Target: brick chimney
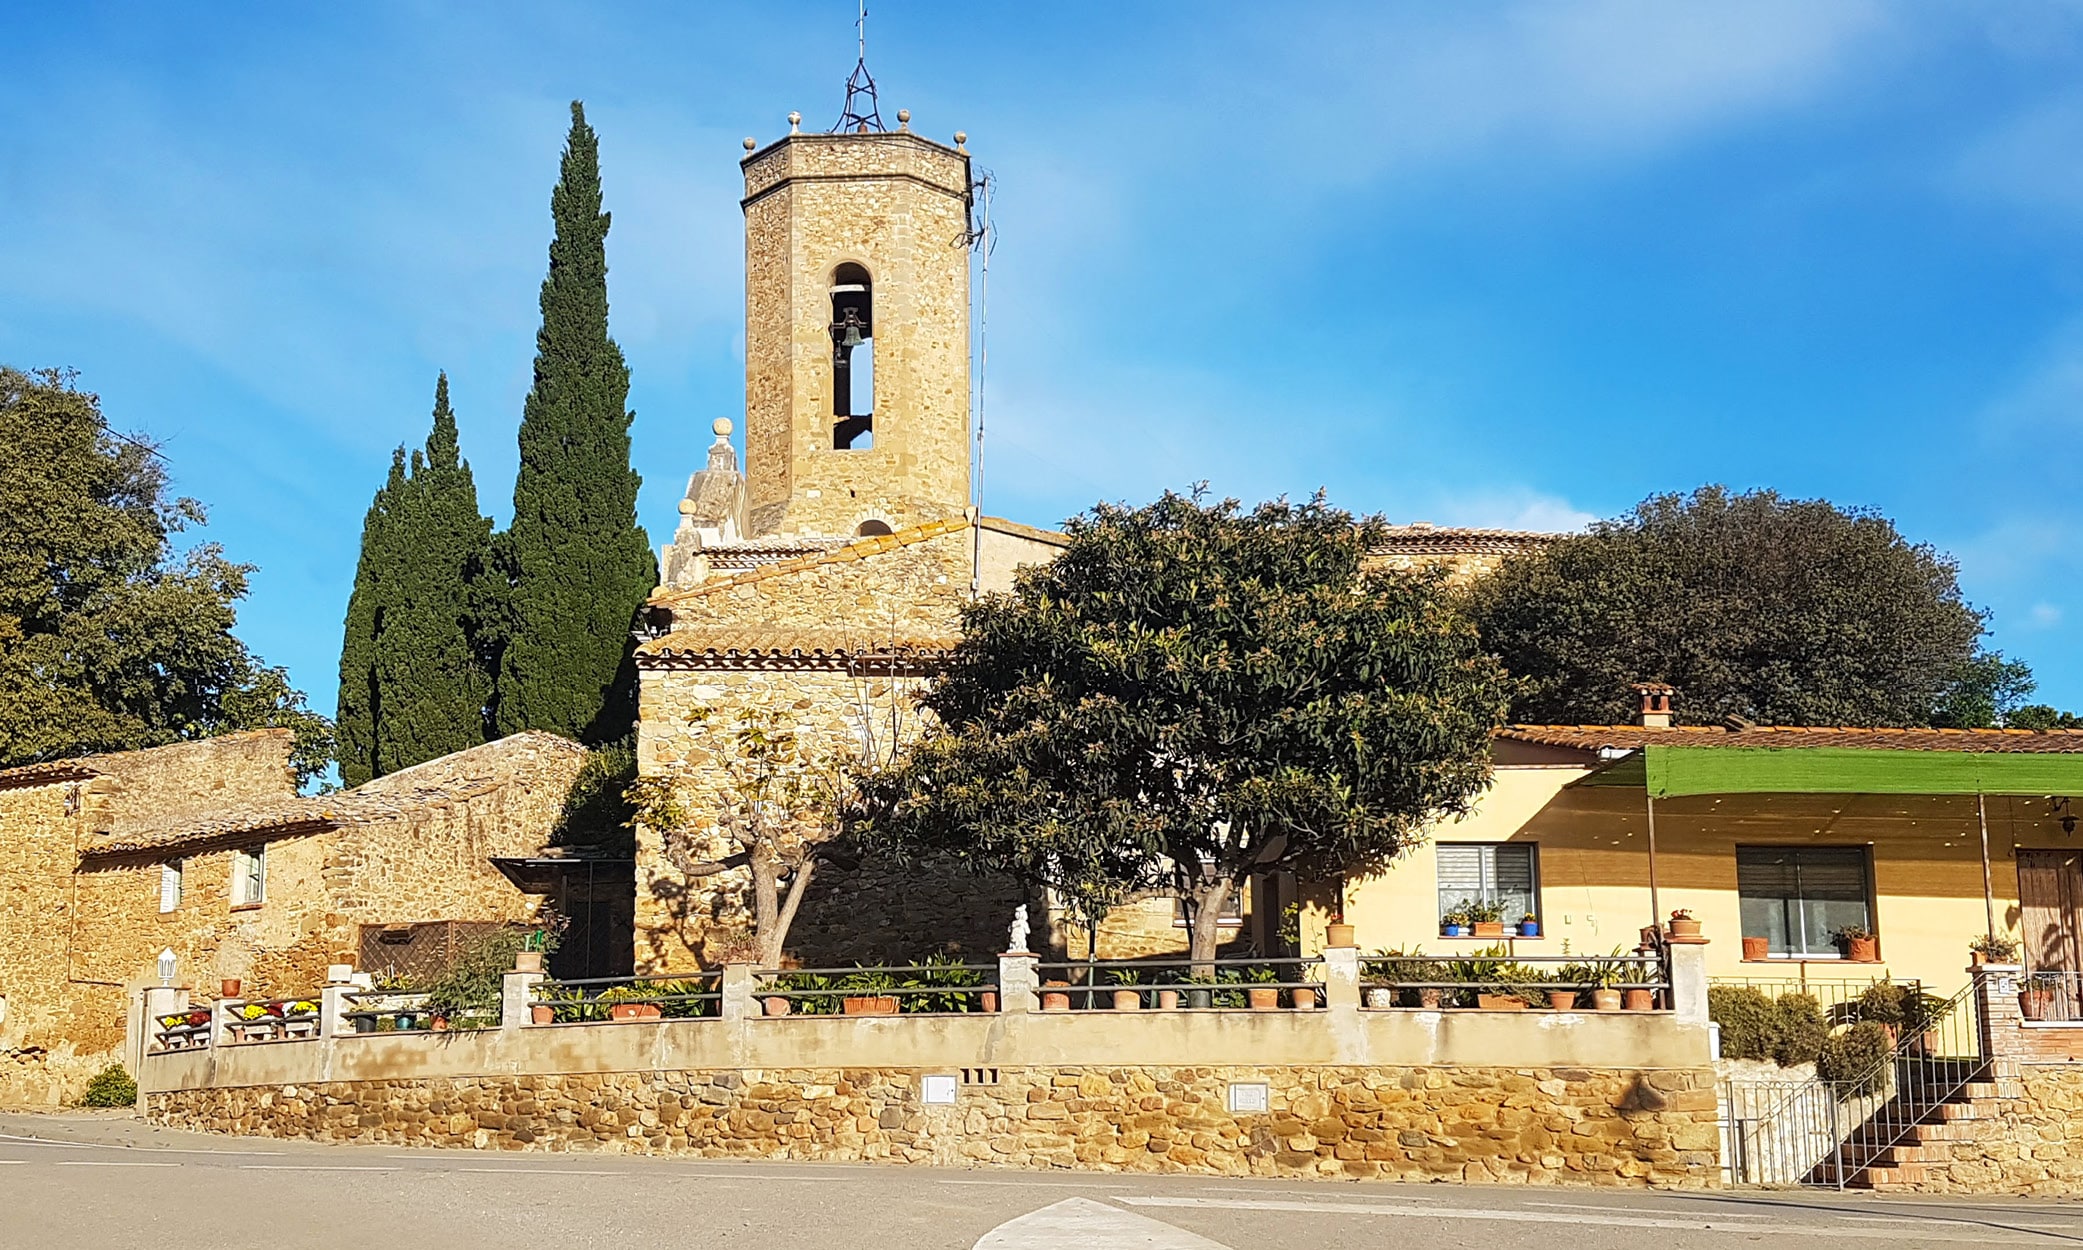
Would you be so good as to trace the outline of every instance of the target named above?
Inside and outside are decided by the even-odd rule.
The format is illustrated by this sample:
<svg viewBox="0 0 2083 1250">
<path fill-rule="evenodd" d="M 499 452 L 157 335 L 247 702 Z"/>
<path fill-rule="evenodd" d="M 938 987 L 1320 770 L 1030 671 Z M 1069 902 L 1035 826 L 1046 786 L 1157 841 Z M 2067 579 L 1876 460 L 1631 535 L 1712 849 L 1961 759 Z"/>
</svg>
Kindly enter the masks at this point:
<svg viewBox="0 0 2083 1250">
<path fill-rule="evenodd" d="M 1664 683 L 1636 683 L 1633 687 L 1640 699 L 1639 724 L 1646 728 L 1669 728 L 1674 722 L 1672 703 L 1676 688 Z"/>
</svg>

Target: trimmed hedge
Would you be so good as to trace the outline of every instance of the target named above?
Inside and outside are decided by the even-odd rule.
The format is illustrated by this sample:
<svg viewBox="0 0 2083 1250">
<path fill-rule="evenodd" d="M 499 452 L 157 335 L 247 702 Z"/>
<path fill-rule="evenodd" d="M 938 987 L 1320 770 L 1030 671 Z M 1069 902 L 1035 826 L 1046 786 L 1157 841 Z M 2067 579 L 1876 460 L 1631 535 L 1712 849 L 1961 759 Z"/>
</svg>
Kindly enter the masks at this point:
<svg viewBox="0 0 2083 1250">
<path fill-rule="evenodd" d="M 138 1088 L 135 1081 L 121 1064 L 111 1064 L 91 1078 L 78 1104 L 84 1107 L 109 1108 L 134 1106 L 138 1096 Z"/>
</svg>

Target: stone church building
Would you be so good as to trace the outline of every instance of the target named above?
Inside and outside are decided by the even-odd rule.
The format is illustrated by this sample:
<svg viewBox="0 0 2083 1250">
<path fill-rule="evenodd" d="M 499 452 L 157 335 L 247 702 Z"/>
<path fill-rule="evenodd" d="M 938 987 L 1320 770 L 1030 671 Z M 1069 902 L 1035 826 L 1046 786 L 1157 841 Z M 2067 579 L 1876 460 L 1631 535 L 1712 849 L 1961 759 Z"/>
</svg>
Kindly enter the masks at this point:
<svg viewBox="0 0 2083 1250">
<path fill-rule="evenodd" d="M 747 710 L 763 710 L 840 755 L 884 759 L 919 729 L 915 697 L 958 632 L 959 608 L 982 593 L 1009 588 L 1017 567 L 1054 558 L 1063 535 L 979 513 L 972 490 L 970 309 L 974 174 L 963 134 L 948 146 L 911 131 L 904 113 L 897 131 L 792 132 L 763 146 L 748 138 L 743 163 L 746 260 L 746 398 L 743 471 L 731 442 L 732 422 L 717 420 L 706 464 L 691 477 L 635 658 L 640 676 L 639 775 L 673 784 L 686 815 L 677 833 L 713 857 L 729 850 L 716 826 L 732 726 Z M 971 959 L 993 955 L 1023 894 L 1013 883 L 932 870 L 865 863 L 817 870 L 787 945 L 808 966 L 902 961 L 952 947 Z M 695 877 L 657 829 L 639 827 L 635 869 L 635 965 L 643 973 L 714 965 L 720 940 L 749 930 L 744 868 Z M 1473 573 L 1544 536 L 1415 525 L 1396 530 L 1383 561 L 1399 568 L 1444 560 Z M 1125 910 L 1101 930 L 1102 950 L 1124 956 L 1184 948 L 1171 903 L 1161 900 Z M 1265 881 L 1236 918 L 1240 938 L 1264 947 L 1294 884 Z M 1050 915 L 1049 941 L 1082 953 L 1085 943 Z"/>
</svg>

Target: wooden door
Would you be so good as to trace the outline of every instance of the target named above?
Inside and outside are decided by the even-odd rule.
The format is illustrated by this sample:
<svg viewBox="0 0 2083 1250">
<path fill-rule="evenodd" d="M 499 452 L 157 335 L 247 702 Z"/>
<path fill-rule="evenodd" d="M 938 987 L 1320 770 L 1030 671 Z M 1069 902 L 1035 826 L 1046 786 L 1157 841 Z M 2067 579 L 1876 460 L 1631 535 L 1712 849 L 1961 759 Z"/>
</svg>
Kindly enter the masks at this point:
<svg viewBox="0 0 2083 1250">
<path fill-rule="evenodd" d="M 2057 850 L 2020 850 L 2016 853 L 2025 959 L 2029 969 L 2083 971 L 2083 945 L 2079 945 L 2079 928 L 2083 928 L 2083 851 Z"/>
</svg>

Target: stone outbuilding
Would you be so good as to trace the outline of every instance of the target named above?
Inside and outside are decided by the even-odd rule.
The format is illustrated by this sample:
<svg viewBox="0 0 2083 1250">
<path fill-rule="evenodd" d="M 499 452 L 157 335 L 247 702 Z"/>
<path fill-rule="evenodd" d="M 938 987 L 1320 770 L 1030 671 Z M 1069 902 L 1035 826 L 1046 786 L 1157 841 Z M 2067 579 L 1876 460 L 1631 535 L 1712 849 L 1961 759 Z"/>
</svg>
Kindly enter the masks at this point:
<svg viewBox="0 0 2083 1250">
<path fill-rule="evenodd" d="M 177 982 L 214 996 L 222 979 L 239 978 L 246 996 L 308 992 L 320 984 L 330 963 L 380 968 L 385 950 L 452 942 L 472 927 L 534 920 L 544 898 L 518 890 L 493 859 L 540 855 L 550 845 L 586 753 L 580 745 L 550 734 L 524 733 L 393 773 L 352 791 L 298 796 L 289 764 L 290 731 L 262 730 L 155 748 L 0 771 L 0 1104 L 61 1102 L 121 1049 L 128 986 L 159 983 L 169 958 Z"/>
</svg>

